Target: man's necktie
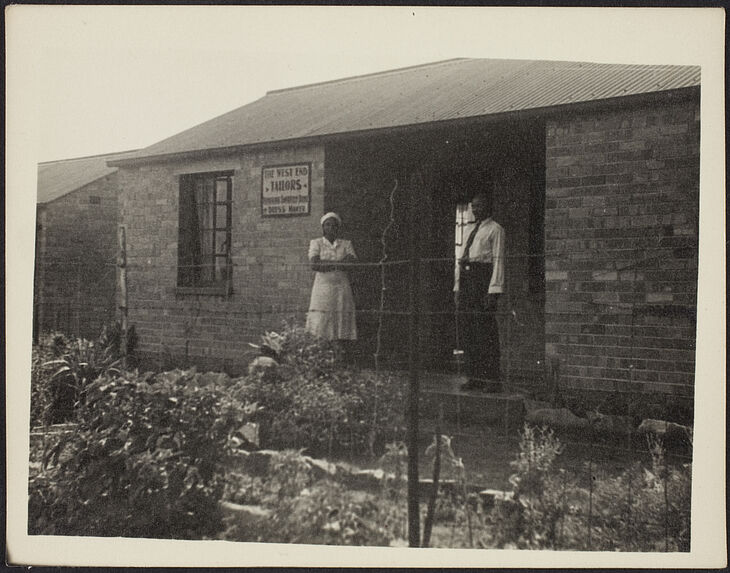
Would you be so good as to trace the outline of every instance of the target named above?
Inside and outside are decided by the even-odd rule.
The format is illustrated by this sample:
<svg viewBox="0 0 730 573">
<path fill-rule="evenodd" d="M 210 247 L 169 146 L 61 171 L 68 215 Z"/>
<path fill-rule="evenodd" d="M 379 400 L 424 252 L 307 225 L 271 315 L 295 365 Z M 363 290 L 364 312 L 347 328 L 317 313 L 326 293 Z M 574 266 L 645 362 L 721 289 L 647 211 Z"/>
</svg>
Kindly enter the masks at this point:
<svg viewBox="0 0 730 573">
<path fill-rule="evenodd" d="M 477 232 L 482 222 L 481 220 L 475 222 L 475 225 L 468 238 L 462 256 L 462 260 L 469 260 L 469 251 L 475 238 Z"/>
</svg>

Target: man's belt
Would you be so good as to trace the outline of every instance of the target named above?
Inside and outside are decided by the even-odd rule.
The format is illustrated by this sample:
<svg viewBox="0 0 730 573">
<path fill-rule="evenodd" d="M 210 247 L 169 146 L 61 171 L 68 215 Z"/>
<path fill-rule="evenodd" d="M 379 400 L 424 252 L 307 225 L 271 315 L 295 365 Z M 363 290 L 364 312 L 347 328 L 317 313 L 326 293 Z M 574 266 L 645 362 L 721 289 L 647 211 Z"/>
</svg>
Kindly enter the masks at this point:
<svg viewBox="0 0 730 573">
<path fill-rule="evenodd" d="M 477 270 L 483 270 L 488 267 L 492 267 L 493 263 L 472 261 L 466 260 L 461 260 L 460 263 L 461 269 L 466 271 Z"/>
</svg>

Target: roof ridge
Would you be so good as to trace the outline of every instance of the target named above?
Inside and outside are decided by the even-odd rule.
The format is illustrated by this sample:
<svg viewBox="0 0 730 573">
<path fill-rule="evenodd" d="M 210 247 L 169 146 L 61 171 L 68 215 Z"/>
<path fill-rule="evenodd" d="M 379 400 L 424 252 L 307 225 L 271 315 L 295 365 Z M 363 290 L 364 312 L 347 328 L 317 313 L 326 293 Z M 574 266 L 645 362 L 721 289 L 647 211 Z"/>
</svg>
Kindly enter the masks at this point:
<svg viewBox="0 0 730 573">
<path fill-rule="evenodd" d="M 266 91 L 266 96 L 275 94 L 331 84 L 341 83 L 356 80 L 378 76 L 383 76 L 394 73 L 400 73 L 404 71 L 427 67 L 433 67 L 463 61 L 473 60 L 475 58 L 468 58 L 462 57 L 420 64 L 419 64 L 364 74 L 329 80 L 296 86 Z"/>
<path fill-rule="evenodd" d="M 123 151 L 108 153 L 96 154 L 92 155 L 75 157 L 62 159 L 51 160 L 38 162 L 38 165 L 45 165 L 89 159 L 96 158 L 109 157 L 128 154 L 137 152 L 142 150 L 144 148 L 137 148 Z"/>
<path fill-rule="evenodd" d="M 604 62 L 594 62 L 586 60 L 575 61 L 571 60 L 536 60 L 532 58 L 481 58 L 458 57 L 449 59 L 380 71 L 313 83 L 276 89 L 265 92 L 265 96 L 322 86 L 342 83 L 374 77 L 400 73 L 410 70 L 439 66 L 461 62 L 483 60 L 529 63 L 540 62 L 547 62 L 555 64 L 571 64 L 605 66 L 613 66 L 617 64 Z M 693 67 L 688 65 L 676 64 L 645 64 L 618 64 L 620 65 L 642 67 Z"/>
</svg>

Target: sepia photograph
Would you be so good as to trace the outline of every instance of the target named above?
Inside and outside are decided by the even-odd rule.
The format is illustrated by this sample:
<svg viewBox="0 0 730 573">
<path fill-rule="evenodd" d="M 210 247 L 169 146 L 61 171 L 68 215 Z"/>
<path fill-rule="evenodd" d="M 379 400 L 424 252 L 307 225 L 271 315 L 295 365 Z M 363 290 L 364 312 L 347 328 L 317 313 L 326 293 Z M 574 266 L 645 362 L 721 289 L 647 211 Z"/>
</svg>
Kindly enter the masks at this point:
<svg viewBox="0 0 730 573">
<path fill-rule="evenodd" d="M 724 12 L 718 9 L 135 6 L 20 5 L 6 8 L 7 90 L 8 562 L 21 565 L 184 566 L 295 565 L 609 567 L 726 567 L 725 532 Z"/>
</svg>

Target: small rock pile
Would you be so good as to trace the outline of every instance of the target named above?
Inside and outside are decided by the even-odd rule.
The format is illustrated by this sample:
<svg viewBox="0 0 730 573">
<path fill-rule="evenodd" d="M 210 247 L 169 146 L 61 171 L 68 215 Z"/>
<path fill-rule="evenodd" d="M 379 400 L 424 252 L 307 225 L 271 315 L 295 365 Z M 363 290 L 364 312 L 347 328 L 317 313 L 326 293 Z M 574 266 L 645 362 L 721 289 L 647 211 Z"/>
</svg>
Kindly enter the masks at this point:
<svg viewBox="0 0 730 573">
<path fill-rule="evenodd" d="M 608 415 L 597 412 L 588 412 L 585 418 L 578 416 L 566 407 L 557 408 L 546 402 L 536 401 L 525 399 L 525 421 L 532 424 L 548 426 L 557 430 L 583 430 L 591 428 L 599 434 L 634 434 L 641 435 L 652 434 L 667 441 L 680 443 L 684 441 L 691 441 L 693 428 L 668 421 L 652 419 L 645 419 L 637 426 L 631 416 Z"/>
</svg>

